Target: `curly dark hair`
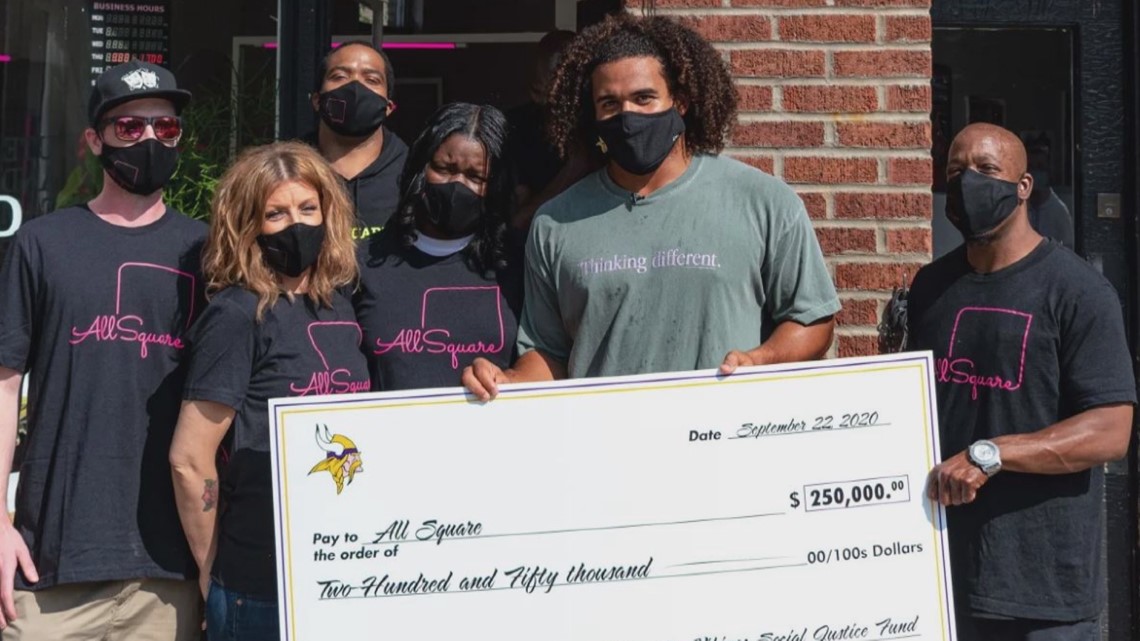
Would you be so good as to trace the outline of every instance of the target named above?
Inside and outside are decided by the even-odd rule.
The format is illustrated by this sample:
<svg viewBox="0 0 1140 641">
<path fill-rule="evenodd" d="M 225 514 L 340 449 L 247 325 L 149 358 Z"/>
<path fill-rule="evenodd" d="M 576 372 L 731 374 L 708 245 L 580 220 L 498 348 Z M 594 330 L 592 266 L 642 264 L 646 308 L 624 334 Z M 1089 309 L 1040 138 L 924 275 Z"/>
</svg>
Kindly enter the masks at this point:
<svg viewBox="0 0 1140 641">
<path fill-rule="evenodd" d="M 565 158 L 577 143 L 590 147 L 595 137 L 591 75 L 599 65 L 631 57 L 651 56 L 661 62 L 669 90 L 675 100 L 689 106 L 684 116 L 686 152 L 716 154 L 723 150 L 724 140 L 735 121 L 737 98 L 729 72 L 718 52 L 696 32 L 667 17 L 637 17 L 627 14 L 618 14 L 582 31 L 567 49 L 553 79 L 548 99 L 551 110 L 548 126 L 548 137 Z"/>
<path fill-rule="evenodd" d="M 401 198 L 397 209 L 386 226 L 406 247 L 411 247 L 417 237 L 415 219 L 424 209 L 425 171 L 435 153 L 449 137 L 456 134 L 471 138 L 481 144 L 490 164 L 483 213 L 478 223 L 474 238 L 464 251 L 470 268 L 482 274 L 505 270 L 507 266 L 506 230 L 509 213 L 513 208 L 513 187 L 505 158 L 508 124 L 502 112 L 492 106 L 466 103 L 452 103 L 442 107 L 431 116 L 424 130 L 410 147 L 406 163 L 399 180 Z"/>
</svg>

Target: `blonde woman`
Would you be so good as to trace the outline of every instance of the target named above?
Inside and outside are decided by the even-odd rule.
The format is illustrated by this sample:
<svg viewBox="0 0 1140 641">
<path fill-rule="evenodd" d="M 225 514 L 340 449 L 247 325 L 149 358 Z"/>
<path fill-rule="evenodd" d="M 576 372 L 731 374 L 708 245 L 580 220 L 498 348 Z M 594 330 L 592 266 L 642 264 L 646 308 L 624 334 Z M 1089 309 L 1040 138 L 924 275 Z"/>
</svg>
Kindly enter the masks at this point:
<svg viewBox="0 0 1140 641">
<path fill-rule="evenodd" d="M 170 454 L 179 513 L 195 560 L 200 567 L 209 641 L 277 641 L 278 629 L 267 405 L 269 398 L 369 390 L 368 367 L 360 350 L 361 334 L 350 304 L 337 290 L 356 281 L 357 271 L 351 229 L 355 213 L 335 173 L 315 151 L 300 143 L 277 143 L 245 151 L 223 176 L 215 195 L 210 232 L 202 261 L 212 301 L 189 335 L 190 365 L 183 403 Z M 230 458 L 220 479 L 214 455 L 225 438 Z"/>
</svg>

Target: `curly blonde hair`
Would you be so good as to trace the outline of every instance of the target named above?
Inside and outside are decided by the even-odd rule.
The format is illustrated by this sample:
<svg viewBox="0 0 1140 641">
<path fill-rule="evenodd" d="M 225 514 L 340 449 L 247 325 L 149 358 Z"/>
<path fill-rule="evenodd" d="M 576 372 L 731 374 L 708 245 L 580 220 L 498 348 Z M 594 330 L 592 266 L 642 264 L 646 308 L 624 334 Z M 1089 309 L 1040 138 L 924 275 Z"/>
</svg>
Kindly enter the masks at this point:
<svg viewBox="0 0 1140 641">
<path fill-rule="evenodd" d="M 260 235 L 268 197 L 283 183 L 297 181 L 318 192 L 326 234 L 319 257 L 309 276 L 307 295 L 313 302 L 331 308 L 333 296 L 337 289 L 355 283 L 358 275 L 355 247 L 351 232 L 355 216 L 354 208 L 338 176 L 325 160 L 310 146 L 297 142 L 280 142 L 244 150 L 219 181 L 212 203 L 212 215 L 209 236 L 203 253 L 203 269 L 210 293 L 233 285 L 243 287 L 258 295 L 257 320 L 261 320 L 266 310 L 274 305 L 282 293 L 275 271 L 266 264 L 256 239 Z M 284 292 L 291 301 L 292 293 Z"/>
</svg>

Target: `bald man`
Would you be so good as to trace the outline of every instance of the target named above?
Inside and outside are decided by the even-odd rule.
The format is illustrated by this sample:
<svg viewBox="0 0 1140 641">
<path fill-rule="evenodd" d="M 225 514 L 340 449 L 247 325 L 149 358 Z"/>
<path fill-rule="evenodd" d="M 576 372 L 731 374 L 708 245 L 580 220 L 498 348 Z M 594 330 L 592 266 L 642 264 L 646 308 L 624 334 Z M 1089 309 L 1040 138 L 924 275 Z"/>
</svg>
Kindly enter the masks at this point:
<svg viewBox="0 0 1140 641">
<path fill-rule="evenodd" d="M 1027 170 L 1025 147 L 1014 134 L 997 126 L 977 124 L 962 130 L 949 151 L 947 215 L 967 240 L 963 246 L 918 271 L 908 299 L 909 349 L 934 351 L 943 461 L 928 474 L 927 495 L 947 507 L 960 639 L 1016 641 L 1099 640 L 1098 617 L 1104 604 L 1104 578 L 1100 568 L 1103 508 L 1103 464 L 1126 455 L 1136 394 L 1118 296 L 1106 279 L 1068 249 L 1039 235 L 1029 224 L 1027 202 L 1034 184 Z"/>
</svg>

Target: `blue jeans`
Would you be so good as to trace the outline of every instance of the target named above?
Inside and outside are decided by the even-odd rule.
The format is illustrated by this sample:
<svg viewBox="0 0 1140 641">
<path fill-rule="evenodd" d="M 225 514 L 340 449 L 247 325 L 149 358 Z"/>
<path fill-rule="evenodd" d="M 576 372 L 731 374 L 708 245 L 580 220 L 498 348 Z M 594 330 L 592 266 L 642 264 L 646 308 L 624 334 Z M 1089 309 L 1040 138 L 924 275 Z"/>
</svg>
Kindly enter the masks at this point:
<svg viewBox="0 0 1140 641">
<path fill-rule="evenodd" d="M 209 641 L 280 641 L 279 623 L 277 602 L 253 598 L 243 593 L 228 590 L 212 580 L 206 602 L 207 637 Z"/>
</svg>

